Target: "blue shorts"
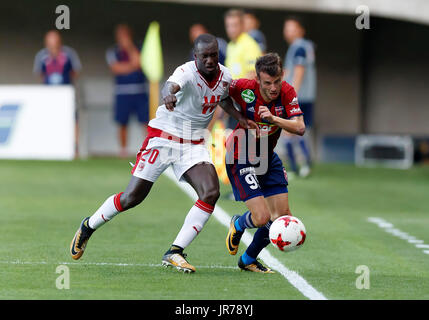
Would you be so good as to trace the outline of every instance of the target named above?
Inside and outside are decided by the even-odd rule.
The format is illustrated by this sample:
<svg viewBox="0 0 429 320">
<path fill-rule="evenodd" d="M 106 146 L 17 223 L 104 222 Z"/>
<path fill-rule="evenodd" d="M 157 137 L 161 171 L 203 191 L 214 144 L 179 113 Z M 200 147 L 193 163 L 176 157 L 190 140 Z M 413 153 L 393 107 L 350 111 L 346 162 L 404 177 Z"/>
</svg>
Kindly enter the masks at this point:
<svg viewBox="0 0 429 320">
<path fill-rule="evenodd" d="M 299 104 L 300 108 L 304 114 L 304 122 L 307 128 L 309 128 L 313 127 L 313 116 L 314 118 L 313 112 L 314 114 L 313 110 L 314 104 L 311 102 L 303 102 L 305 103 L 300 102 Z"/>
<path fill-rule="evenodd" d="M 115 121 L 121 125 L 127 125 L 129 120 L 130 115 L 134 113 L 137 117 L 140 123 L 147 123 L 149 120 L 148 96 L 144 93 L 139 94 L 120 94 L 116 95 L 115 100 L 114 117 Z"/>
<path fill-rule="evenodd" d="M 255 168 L 250 164 L 241 164 L 237 163 L 231 164 L 226 164 L 226 169 L 232 188 L 234 195 L 236 201 L 246 201 L 252 198 L 260 196 L 268 197 L 274 195 L 284 193 L 288 193 L 288 187 L 287 175 L 282 163 L 277 154 L 274 151 L 270 157 L 267 173 L 260 175 L 255 175 Z"/>
</svg>

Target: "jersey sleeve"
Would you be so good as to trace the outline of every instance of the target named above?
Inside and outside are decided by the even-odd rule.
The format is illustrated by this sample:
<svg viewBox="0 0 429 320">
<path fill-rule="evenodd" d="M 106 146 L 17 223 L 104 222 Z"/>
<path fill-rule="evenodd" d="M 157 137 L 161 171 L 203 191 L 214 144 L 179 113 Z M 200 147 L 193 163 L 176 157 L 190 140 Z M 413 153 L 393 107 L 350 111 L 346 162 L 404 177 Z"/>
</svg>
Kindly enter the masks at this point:
<svg viewBox="0 0 429 320">
<path fill-rule="evenodd" d="M 300 47 L 295 51 L 294 58 L 294 64 L 297 65 L 304 65 L 306 64 L 307 56 L 306 52 L 304 47 Z"/>
<path fill-rule="evenodd" d="M 229 94 L 232 98 L 238 102 L 239 98 L 240 99 L 242 88 L 243 90 L 243 84 L 245 79 L 235 79 L 231 81 L 229 89 Z"/>
<path fill-rule="evenodd" d="M 191 81 L 191 73 L 185 65 L 181 66 L 177 67 L 173 74 L 168 78 L 167 82 L 171 82 L 175 83 L 179 85 L 182 90 L 186 85 L 188 83 Z"/>
<path fill-rule="evenodd" d="M 237 110 L 244 114 L 245 114 L 247 105 L 245 101 L 243 100 L 242 93 L 245 89 L 248 89 L 252 87 L 248 84 L 252 81 L 243 78 L 241 79 L 235 79 L 231 81 L 231 84 L 229 90 L 229 94 L 233 100 L 235 106 Z M 239 108 L 236 107 L 239 106 Z"/>
<path fill-rule="evenodd" d="M 243 110 L 242 104 L 240 102 L 241 97 L 241 93 L 245 79 L 235 79 L 231 81 L 229 88 L 229 94 L 232 99 L 233 99 L 234 105 L 238 110 L 242 112 Z M 239 106 L 239 108 L 236 107 Z"/>
<path fill-rule="evenodd" d="M 68 47 L 67 46 L 66 51 L 70 59 L 72 70 L 76 72 L 79 72 L 82 68 L 81 62 L 79 56 L 75 50 L 72 48 Z"/>
<path fill-rule="evenodd" d="M 223 84 L 226 88 L 221 98 L 221 100 L 225 99 L 226 98 L 230 95 L 229 92 L 230 84 L 231 86 L 232 77 L 229 70 L 226 68 L 224 68 L 223 71 L 224 73 L 222 78 L 222 82 L 226 84 Z"/>
<path fill-rule="evenodd" d="M 36 55 L 34 60 L 33 69 L 33 73 L 36 74 L 41 74 L 43 71 L 43 64 L 42 57 L 44 53 L 44 51 L 42 48 Z"/>
<path fill-rule="evenodd" d="M 297 116 L 303 115 L 303 113 L 299 106 L 298 99 L 296 92 L 293 87 L 285 83 L 284 82 L 282 89 L 282 103 L 284 104 L 286 111 L 286 116 L 288 119 Z"/>
</svg>

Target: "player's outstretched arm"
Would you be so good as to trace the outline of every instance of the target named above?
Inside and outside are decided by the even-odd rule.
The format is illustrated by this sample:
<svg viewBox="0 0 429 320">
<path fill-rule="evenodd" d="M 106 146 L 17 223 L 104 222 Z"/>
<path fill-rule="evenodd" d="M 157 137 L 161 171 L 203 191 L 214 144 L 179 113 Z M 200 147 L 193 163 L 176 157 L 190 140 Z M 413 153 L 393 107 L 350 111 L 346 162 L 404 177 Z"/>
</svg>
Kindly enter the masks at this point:
<svg viewBox="0 0 429 320">
<path fill-rule="evenodd" d="M 237 120 L 240 124 L 240 126 L 246 129 L 255 129 L 257 133 L 257 136 L 259 136 L 259 126 L 253 121 L 247 118 L 238 111 L 235 108 L 233 104 L 232 98 L 229 96 L 224 99 L 220 101 L 219 105 L 221 106 L 224 111 Z"/>
<path fill-rule="evenodd" d="M 302 115 L 294 117 L 290 119 L 284 119 L 280 117 L 274 116 L 266 106 L 261 106 L 259 109 L 259 116 L 269 122 L 276 125 L 285 130 L 293 134 L 296 134 L 302 136 L 305 132 L 305 126 L 304 119 Z"/>
<path fill-rule="evenodd" d="M 169 111 L 173 111 L 176 105 L 177 99 L 175 95 L 179 90 L 180 92 L 180 87 L 177 83 L 167 81 L 163 88 L 161 92 L 162 96 L 162 100 L 166 107 Z"/>
</svg>

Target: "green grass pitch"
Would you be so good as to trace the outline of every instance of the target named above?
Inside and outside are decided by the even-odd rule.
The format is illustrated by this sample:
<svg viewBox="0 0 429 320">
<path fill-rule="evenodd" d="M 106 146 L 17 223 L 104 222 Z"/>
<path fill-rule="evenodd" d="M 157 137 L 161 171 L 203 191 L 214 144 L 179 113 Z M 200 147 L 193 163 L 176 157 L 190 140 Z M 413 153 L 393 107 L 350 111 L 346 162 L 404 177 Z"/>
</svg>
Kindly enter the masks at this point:
<svg viewBox="0 0 429 320">
<path fill-rule="evenodd" d="M 0 161 L 0 299 L 269 299 L 307 299 L 279 273 L 266 275 L 240 271 L 236 265 L 238 257 L 229 256 L 225 247 L 226 228 L 212 217 L 198 237 L 186 250 L 190 262 L 198 268 L 196 274 L 184 274 L 160 266 L 162 256 L 174 239 L 193 201 L 170 180 L 163 175 L 155 184 L 148 198 L 139 206 L 120 215 L 94 233 L 81 260 L 73 261 L 69 254 L 70 242 L 82 219 L 92 214 L 108 196 L 124 190 L 129 180 L 130 168 L 127 161 L 112 159 L 95 159 L 84 161 L 63 162 L 21 161 Z M 413 244 L 387 233 L 376 225 L 367 221 L 367 217 L 381 217 L 399 229 L 429 244 L 429 168 L 414 168 L 410 170 L 365 169 L 347 165 L 318 165 L 309 179 L 290 181 L 289 190 L 291 211 L 304 222 L 308 233 L 306 242 L 301 249 L 290 253 L 282 253 L 271 246 L 267 249 L 288 268 L 297 272 L 328 299 L 429 299 L 429 256 Z M 244 205 L 227 199 L 230 186 L 222 186 L 222 196 L 217 204 L 231 215 L 244 212 Z M 357 289 L 355 284 L 358 276 L 355 272 L 358 265 L 367 265 L 370 272 L 370 289 Z M 56 286 L 57 267 L 63 263 L 69 268 L 70 289 L 59 290 Z M 246 249 L 242 244 L 239 254 Z"/>
</svg>

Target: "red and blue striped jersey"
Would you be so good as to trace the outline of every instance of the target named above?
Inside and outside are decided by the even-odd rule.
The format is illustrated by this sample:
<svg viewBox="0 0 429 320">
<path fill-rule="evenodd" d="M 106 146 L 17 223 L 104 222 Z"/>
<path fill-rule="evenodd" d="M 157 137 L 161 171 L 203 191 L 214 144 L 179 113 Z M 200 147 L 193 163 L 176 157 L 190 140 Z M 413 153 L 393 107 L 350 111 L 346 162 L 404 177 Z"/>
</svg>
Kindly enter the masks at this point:
<svg viewBox="0 0 429 320">
<path fill-rule="evenodd" d="M 259 89 L 259 85 L 256 80 L 242 79 L 232 80 L 230 87 L 229 93 L 236 104 L 240 106 L 240 112 L 248 118 L 254 121 L 259 125 L 261 137 L 260 139 L 268 139 L 268 152 L 271 153 L 273 152 L 281 133 L 281 128 L 261 118 L 258 114 L 260 106 L 264 106 L 268 107 L 273 115 L 287 119 L 297 116 L 303 115 L 298 103 L 297 95 L 293 87 L 283 80 L 282 84 L 281 91 L 277 99 L 267 103 L 263 98 Z M 226 144 L 227 152 L 234 150 L 234 159 L 239 159 L 239 149 L 237 146 L 238 141 L 249 136 L 247 130 L 245 130 L 238 124 L 231 135 L 228 138 Z M 250 146 L 250 142 L 247 138 L 247 143 L 243 143 L 247 148 L 246 153 L 251 155 Z M 260 141 L 256 141 L 257 145 L 260 145 Z M 259 146 L 255 148 L 259 151 Z"/>
</svg>

